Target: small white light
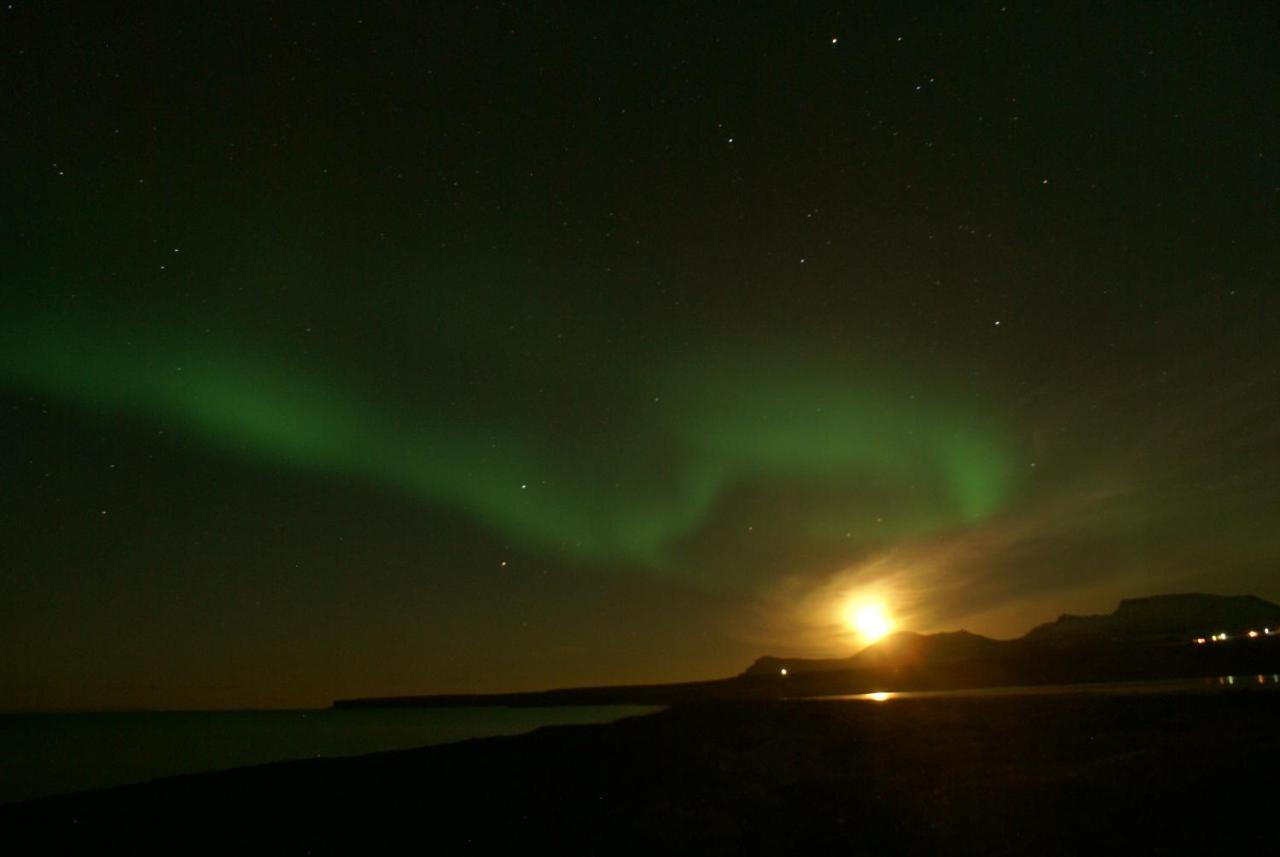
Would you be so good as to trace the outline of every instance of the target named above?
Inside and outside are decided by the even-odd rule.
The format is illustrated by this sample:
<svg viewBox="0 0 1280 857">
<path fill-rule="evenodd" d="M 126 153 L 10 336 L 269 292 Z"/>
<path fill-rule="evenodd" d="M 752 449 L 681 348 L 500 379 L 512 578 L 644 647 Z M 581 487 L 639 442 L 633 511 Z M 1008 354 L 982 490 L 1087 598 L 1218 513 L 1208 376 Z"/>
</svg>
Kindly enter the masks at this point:
<svg viewBox="0 0 1280 857">
<path fill-rule="evenodd" d="M 788 671 L 785 667 L 780 669 L 780 675 L 784 676 L 788 676 Z"/>
</svg>

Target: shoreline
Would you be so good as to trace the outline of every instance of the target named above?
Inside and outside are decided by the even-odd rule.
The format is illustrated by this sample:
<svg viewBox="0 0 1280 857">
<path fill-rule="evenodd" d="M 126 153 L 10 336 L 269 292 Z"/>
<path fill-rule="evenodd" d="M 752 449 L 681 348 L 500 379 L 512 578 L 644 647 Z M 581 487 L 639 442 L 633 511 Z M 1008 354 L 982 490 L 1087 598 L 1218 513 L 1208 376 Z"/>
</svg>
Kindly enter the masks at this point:
<svg viewBox="0 0 1280 857">
<path fill-rule="evenodd" d="M 548 844 L 565 853 L 767 853 L 858 846 L 871 853 L 1075 853 L 1135 849 L 1144 854 L 1259 846 L 1272 840 L 1266 823 L 1280 760 L 1280 739 L 1273 731 L 1280 699 L 1272 692 L 1220 694 L 895 699 L 881 704 L 832 700 L 690 704 L 597 726 L 547 726 L 526 734 L 348 758 L 288 762 L 0 807 L 0 820 L 10 836 L 46 844 L 50 853 L 213 851 L 256 844 L 287 853 L 332 853 L 404 843 L 466 850 Z"/>
</svg>

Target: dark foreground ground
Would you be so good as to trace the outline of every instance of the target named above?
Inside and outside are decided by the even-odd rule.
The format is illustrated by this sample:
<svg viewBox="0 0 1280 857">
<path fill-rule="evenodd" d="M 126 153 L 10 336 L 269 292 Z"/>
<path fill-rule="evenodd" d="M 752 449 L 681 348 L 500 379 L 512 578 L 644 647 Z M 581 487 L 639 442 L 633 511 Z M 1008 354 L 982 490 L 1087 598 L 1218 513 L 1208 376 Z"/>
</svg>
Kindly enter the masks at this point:
<svg viewBox="0 0 1280 857">
<path fill-rule="evenodd" d="M 7 853 L 432 853 L 528 851 L 545 844 L 556 853 L 764 853 L 915 854 L 1280 853 L 1276 813 L 1280 763 L 1280 693 L 1213 695 L 890 700 L 884 703 L 823 701 L 722 704 L 675 709 L 610 725 L 545 728 L 528 735 L 347 759 L 285 763 L 0 808 L 0 847 Z"/>
</svg>

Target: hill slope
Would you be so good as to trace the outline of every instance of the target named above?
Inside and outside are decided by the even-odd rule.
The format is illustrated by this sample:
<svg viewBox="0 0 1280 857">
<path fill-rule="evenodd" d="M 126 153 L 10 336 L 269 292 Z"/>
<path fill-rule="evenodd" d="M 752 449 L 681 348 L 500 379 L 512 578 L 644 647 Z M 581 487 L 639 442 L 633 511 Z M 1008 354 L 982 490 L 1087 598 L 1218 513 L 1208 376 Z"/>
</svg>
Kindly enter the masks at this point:
<svg viewBox="0 0 1280 857">
<path fill-rule="evenodd" d="M 781 675 L 784 668 L 789 675 L 834 671 L 896 671 L 925 668 L 936 670 L 965 663 L 1018 660 L 1052 659 L 1051 649 L 1106 650 L 1121 656 L 1113 647 L 1137 648 L 1190 645 L 1193 639 L 1225 633 L 1230 638 L 1240 638 L 1252 630 L 1262 634 L 1280 629 L 1280 607 L 1255 596 L 1223 596 L 1194 593 L 1124 599 L 1112 614 L 1085 616 L 1063 614 L 1057 620 L 1037 626 L 1019 639 L 1000 641 L 963 631 L 924 635 L 905 632 L 889 636 L 848 658 L 816 659 L 761 657 L 742 674 L 748 676 Z"/>
</svg>

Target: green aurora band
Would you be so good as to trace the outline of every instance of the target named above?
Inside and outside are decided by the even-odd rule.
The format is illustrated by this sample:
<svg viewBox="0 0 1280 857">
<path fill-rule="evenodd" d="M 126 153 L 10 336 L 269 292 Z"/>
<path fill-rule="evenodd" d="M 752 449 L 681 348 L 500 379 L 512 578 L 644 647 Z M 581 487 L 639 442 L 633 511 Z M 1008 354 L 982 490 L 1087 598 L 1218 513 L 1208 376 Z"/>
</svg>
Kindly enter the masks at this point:
<svg viewBox="0 0 1280 857">
<path fill-rule="evenodd" d="M 671 372 L 655 386 L 672 391 L 651 423 L 624 427 L 605 452 L 557 449 L 512 418 L 447 419 L 430 407 L 395 409 L 352 392 L 366 385 L 345 383 L 306 364 L 203 336 L 182 338 L 59 321 L 16 326 L 11 321 L 7 344 L 0 352 L 0 380 L 8 386 L 55 398 L 112 418 L 141 418 L 181 429 L 186 435 L 235 458 L 375 483 L 469 516 L 521 547 L 580 561 L 627 563 L 659 570 L 671 568 L 675 543 L 699 530 L 731 487 L 775 481 L 837 489 L 838 501 L 815 510 L 802 521 L 806 538 L 872 537 L 872 532 L 850 525 L 873 507 L 896 510 L 894 527 L 876 530 L 877 537 L 925 533 L 975 524 L 1002 510 L 1016 489 L 1013 468 L 1000 433 L 960 407 L 932 408 L 855 383 L 836 383 L 797 371 L 736 367 Z"/>
</svg>

